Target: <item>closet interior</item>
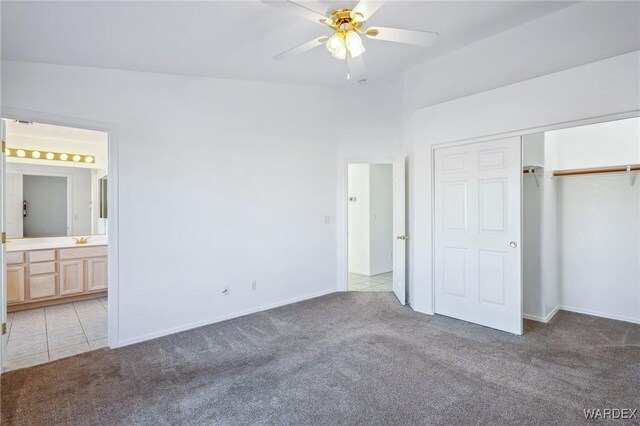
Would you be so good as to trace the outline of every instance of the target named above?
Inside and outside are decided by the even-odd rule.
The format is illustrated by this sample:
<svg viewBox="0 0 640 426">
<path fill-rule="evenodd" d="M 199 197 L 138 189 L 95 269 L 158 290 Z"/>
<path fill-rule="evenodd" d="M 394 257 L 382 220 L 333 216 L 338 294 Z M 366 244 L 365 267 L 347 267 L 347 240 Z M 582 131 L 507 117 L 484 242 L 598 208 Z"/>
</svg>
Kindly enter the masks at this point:
<svg viewBox="0 0 640 426">
<path fill-rule="evenodd" d="M 528 135 L 523 137 L 523 304 L 524 318 L 544 322 L 549 322 L 559 310 L 564 310 L 640 324 L 640 178 L 636 176 L 640 169 L 640 119 L 638 117 Z"/>
</svg>

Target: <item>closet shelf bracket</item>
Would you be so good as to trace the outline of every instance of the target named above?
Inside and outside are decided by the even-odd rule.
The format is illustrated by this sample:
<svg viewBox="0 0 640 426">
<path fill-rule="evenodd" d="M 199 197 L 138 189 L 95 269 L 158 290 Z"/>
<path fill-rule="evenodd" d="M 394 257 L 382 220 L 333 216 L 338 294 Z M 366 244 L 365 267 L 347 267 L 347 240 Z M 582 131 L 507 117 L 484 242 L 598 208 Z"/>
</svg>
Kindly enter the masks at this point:
<svg viewBox="0 0 640 426">
<path fill-rule="evenodd" d="M 627 166 L 627 173 L 629 174 L 630 184 L 632 186 L 634 185 L 636 174 L 632 169 L 632 166 L 628 165 L 630 166 Z"/>
<path fill-rule="evenodd" d="M 529 166 L 523 166 L 523 173 L 525 173 L 532 174 L 536 185 L 538 187 L 540 187 L 540 183 L 537 175 L 536 170 L 540 169 L 544 169 L 543 168 L 542 166 L 536 166 L 533 165 Z"/>
</svg>

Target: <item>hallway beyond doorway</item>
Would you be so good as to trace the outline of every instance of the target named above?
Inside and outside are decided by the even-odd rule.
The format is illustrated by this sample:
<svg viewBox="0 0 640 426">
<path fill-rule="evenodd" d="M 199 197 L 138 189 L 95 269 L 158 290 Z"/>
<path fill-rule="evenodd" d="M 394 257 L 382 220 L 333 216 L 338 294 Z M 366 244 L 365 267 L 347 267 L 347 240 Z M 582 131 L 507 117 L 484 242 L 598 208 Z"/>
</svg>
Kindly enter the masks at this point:
<svg viewBox="0 0 640 426">
<path fill-rule="evenodd" d="M 353 273 L 349 273 L 348 291 L 366 291 L 379 292 L 392 291 L 393 281 L 393 273 L 391 272 L 370 276 L 362 275 Z"/>
</svg>

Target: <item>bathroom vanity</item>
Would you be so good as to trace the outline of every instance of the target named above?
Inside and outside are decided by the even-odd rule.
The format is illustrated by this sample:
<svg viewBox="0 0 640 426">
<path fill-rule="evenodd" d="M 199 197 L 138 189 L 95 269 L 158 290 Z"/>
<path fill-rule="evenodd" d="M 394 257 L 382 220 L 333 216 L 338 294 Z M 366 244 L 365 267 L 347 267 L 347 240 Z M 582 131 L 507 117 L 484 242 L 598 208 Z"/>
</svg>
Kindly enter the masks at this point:
<svg viewBox="0 0 640 426">
<path fill-rule="evenodd" d="M 12 312 L 45 306 L 107 296 L 107 251 L 106 238 L 95 238 L 93 242 L 78 245 L 73 238 L 30 239 L 9 241 L 7 245 L 7 292 L 8 312 Z"/>
</svg>

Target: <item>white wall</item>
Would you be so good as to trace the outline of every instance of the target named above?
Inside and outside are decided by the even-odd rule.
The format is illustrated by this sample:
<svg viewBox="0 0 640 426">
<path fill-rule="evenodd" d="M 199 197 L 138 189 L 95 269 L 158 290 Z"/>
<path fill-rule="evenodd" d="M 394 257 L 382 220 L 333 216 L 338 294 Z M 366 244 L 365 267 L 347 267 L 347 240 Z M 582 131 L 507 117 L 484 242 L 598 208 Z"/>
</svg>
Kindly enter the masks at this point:
<svg viewBox="0 0 640 426">
<path fill-rule="evenodd" d="M 392 271 L 393 265 L 392 259 L 393 237 L 393 195 L 392 164 L 348 164 L 348 198 L 356 198 L 348 203 L 348 240 L 349 272 L 370 276 Z"/>
<path fill-rule="evenodd" d="M 70 201 L 69 205 L 71 209 L 71 227 L 69 230 L 69 235 L 84 235 L 92 233 L 92 180 L 92 176 L 91 169 L 85 168 L 52 166 L 40 164 L 30 164 L 7 161 L 7 173 L 15 173 L 23 175 L 50 175 L 66 177 L 71 183 Z"/>
<path fill-rule="evenodd" d="M 336 291 L 336 223 L 337 199 L 336 164 L 344 164 L 341 155 L 363 151 L 354 146 L 369 146 L 372 154 L 389 156 L 395 130 L 384 120 L 368 127 L 364 120 L 388 116 L 394 105 L 367 94 L 354 98 L 360 89 L 338 90 L 281 84 L 271 84 L 4 61 L 2 65 L 2 105 L 8 107 L 110 123 L 117 127 L 119 184 L 119 343 L 126 344 L 279 304 Z M 232 285 L 228 297 L 221 292 L 226 284 Z M 257 280 L 257 291 L 250 290 L 252 280 Z M 339 156 L 337 148 L 339 142 L 344 150 Z"/>
<path fill-rule="evenodd" d="M 498 135 L 525 134 L 532 133 L 538 128 L 591 118 L 640 110 L 640 52 L 633 52 L 485 92 L 417 110 L 410 115 L 406 122 L 408 127 L 407 140 L 411 145 L 412 164 L 411 187 L 413 232 L 410 242 L 412 266 L 410 301 L 413 308 L 421 312 L 432 313 L 431 214 L 431 150 L 435 144 L 465 139 L 482 138 L 490 139 Z M 405 92 L 412 90 L 411 81 L 405 81 Z"/>
<path fill-rule="evenodd" d="M 554 168 L 559 170 L 640 164 L 640 118 L 620 120 L 547 132 L 545 136 L 548 144 L 556 150 Z"/>
<path fill-rule="evenodd" d="M 640 184 L 630 186 L 628 177 L 623 175 L 592 175 L 581 177 L 564 177 L 559 182 L 559 277 L 560 303 L 563 308 L 581 312 L 640 323 Z"/>
</svg>

